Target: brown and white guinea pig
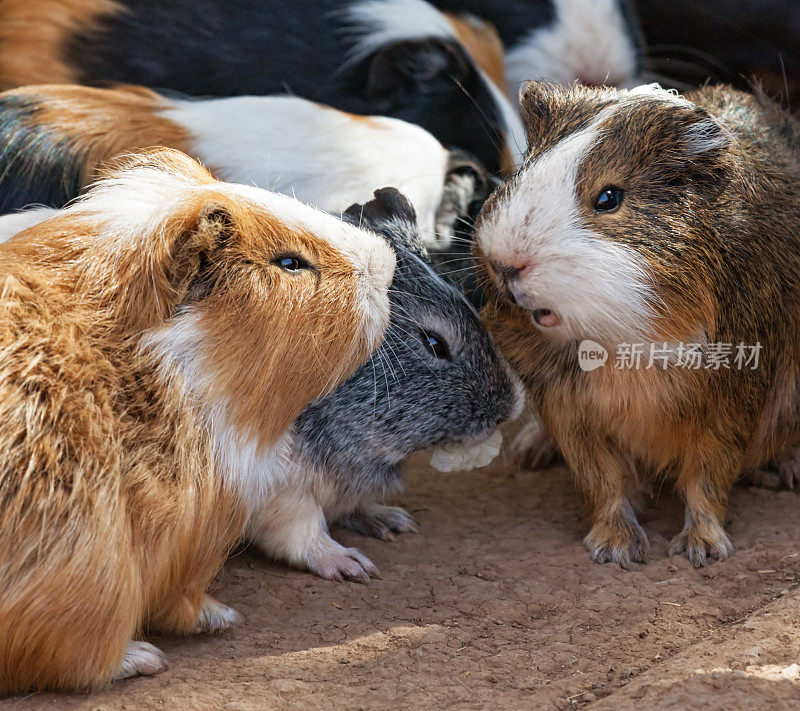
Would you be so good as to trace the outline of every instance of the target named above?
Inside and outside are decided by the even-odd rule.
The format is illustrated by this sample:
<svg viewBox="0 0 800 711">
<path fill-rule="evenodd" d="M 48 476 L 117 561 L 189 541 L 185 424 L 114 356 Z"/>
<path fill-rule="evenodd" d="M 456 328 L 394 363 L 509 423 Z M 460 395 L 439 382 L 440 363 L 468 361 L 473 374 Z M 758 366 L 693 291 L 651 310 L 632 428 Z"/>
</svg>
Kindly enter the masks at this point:
<svg viewBox="0 0 800 711">
<path fill-rule="evenodd" d="M 430 0 L 433 4 L 447 12 L 470 13 L 495 26 L 505 47 L 507 93 L 516 104 L 522 86 L 529 80 L 547 80 L 567 85 L 577 82 L 592 85 L 634 86 L 640 70 L 640 35 L 637 20 L 627 0 L 474 0 Z"/>
<path fill-rule="evenodd" d="M 163 151 L 130 159 L 71 206 L 0 246 L 0 349 L 0 695 L 34 689 L 87 690 L 117 678 L 165 669 L 165 658 L 154 646 L 134 640 L 145 628 L 185 633 L 219 630 L 237 622 L 238 614 L 204 594 L 207 586 L 242 531 L 247 493 L 260 485 L 263 460 L 306 404 L 348 377 L 380 341 L 389 319 L 388 289 L 396 258 L 385 240 L 287 198 L 255 188 L 217 182 L 197 164 L 176 151 Z"/>
<path fill-rule="evenodd" d="M 524 129 L 516 109 L 503 93 L 503 50 L 495 31 L 485 23 L 457 23 L 423 0 L 295 0 L 289 3 L 272 0 L 200 0 L 166 3 L 137 0 L 4 0 L 0 6 L 0 88 L 7 89 L 30 84 L 115 82 L 135 84 L 197 96 L 234 96 L 290 93 L 358 114 L 392 116 L 420 125 L 434 135 L 445 147 L 466 150 L 493 172 L 513 167 L 524 149 Z"/>
<path fill-rule="evenodd" d="M 522 97 L 531 148 L 518 175 L 489 200 L 476 227 L 477 253 L 491 281 L 486 319 L 504 353 L 528 387 L 530 399 L 589 500 L 593 525 L 584 542 L 596 562 L 645 561 L 648 540 L 634 513 L 647 475 L 672 476 L 685 500 L 685 527 L 671 542 L 670 553 L 685 551 L 696 566 L 704 565 L 708 556 L 725 559 L 733 549 L 723 527 L 729 491 L 739 474 L 786 458 L 800 441 L 800 133 L 796 121 L 764 97 L 713 86 L 680 97 L 653 85 L 627 91 L 575 88 L 530 83 Z M 631 354 L 643 351 L 638 367 Z"/>
<path fill-rule="evenodd" d="M 35 204 L 61 208 L 99 175 L 107 161 L 119 155 L 159 145 L 178 149 L 208 165 L 217 179 L 262 187 L 280 192 L 337 215 L 353 203 L 368 200 L 375 189 L 392 185 L 408 196 L 420 216 L 423 237 L 429 246 L 447 247 L 472 198 L 486 198 L 491 178 L 477 162 L 460 152 L 447 152 L 434 137 L 416 125 L 392 118 L 355 116 L 301 98 L 250 96 L 213 99 L 167 98 L 143 87 L 94 88 L 72 85 L 41 85 L 0 93 L 0 214 Z"/>
</svg>

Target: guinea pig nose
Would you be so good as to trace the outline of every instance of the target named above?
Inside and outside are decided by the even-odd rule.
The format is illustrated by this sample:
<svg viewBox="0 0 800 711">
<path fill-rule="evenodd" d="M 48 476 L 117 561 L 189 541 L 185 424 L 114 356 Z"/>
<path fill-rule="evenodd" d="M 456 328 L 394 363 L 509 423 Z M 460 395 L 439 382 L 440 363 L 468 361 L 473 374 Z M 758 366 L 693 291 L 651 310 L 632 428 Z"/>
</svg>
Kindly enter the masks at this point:
<svg viewBox="0 0 800 711">
<path fill-rule="evenodd" d="M 535 309 L 532 314 L 533 318 L 538 325 L 546 328 L 553 327 L 560 325 L 561 321 L 560 317 L 554 312 L 549 309 Z"/>
</svg>

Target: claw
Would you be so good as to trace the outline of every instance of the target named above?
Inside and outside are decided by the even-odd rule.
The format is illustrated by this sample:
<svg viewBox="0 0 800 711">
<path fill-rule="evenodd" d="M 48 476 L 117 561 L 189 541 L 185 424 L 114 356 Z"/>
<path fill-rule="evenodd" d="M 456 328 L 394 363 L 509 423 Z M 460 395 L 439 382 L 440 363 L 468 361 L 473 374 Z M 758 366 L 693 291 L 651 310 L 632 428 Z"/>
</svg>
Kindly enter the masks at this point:
<svg viewBox="0 0 800 711">
<path fill-rule="evenodd" d="M 345 548 L 331 539 L 323 551 L 316 552 L 305 560 L 305 564 L 308 569 L 323 578 L 340 581 L 347 580 L 362 583 L 367 583 L 371 577 L 380 578 L 379 570 L 368 558 L 355 548 Z"/>
<path fill-rule="evenodd" d="M 685 552 L 688 558 L 695 568 L 705 567 L 709 557 L 721 561 L 726 560 L 731 554 L 733 547 L 726 533 L 715 517 L 707 516 L 700 518 L 704 525 L 699 525 L 687 509 L 684 529 L 671 540 L 669 548 L 669 555 L 678 555 Z"/>
<path fill-rule="evenodd" d="M 584 545 L 588 550 L 592 559 L 598 563 L 614 562 L 624 569 L 628 569 L 632 562 L 647 563 L 648 540 L 646 534 L 637 521 L 633 510 L 627 500 L 623 500 L 618 508 L 613 513 L 598 520 L 584 539 Z"/>
</svg>

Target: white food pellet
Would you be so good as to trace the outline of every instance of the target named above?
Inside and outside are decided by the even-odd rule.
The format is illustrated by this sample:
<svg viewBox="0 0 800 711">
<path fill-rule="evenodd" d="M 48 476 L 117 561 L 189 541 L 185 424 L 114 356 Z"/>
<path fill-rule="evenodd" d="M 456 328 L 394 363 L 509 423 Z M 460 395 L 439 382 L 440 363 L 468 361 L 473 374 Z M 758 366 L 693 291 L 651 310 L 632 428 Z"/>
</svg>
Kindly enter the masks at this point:
<svg viewBox="0 0 800 711">
<path fill-rule="evenodd" d="M 436 469 L 443 472 L 464 471 L 484 467 L 491 463 L 499 453 L 502 445 L 502 433 L 497 429 L 487 440 L 480 444 L 472 446 L 447 446 L 434 450 L 431 460 L 431 465 Z"/>
</svg>

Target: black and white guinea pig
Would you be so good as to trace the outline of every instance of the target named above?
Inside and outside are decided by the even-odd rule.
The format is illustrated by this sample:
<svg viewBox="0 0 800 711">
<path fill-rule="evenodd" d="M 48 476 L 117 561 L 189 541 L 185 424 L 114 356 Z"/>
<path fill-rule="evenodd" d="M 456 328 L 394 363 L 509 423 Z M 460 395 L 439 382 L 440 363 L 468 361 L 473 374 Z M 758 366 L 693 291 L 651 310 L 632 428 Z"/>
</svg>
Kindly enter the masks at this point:
<svg viewBox="0 0 800 711">
<path fill-rule="evenodd" d="M 494 24 L 505 46 L 506 73 L 508 94 L 516 104 L 522 84 L 531 79 L 546 79 L 565 85 L 575 82 L 592 85 L 635 86 L 639 70 L 640 34 L 636 18 L 627 0 L 430 0 L 446 12 L 466 12 Z"/>
<path fill-rule="evenodd" d="M 5 0 L 0 5 L 0 90 L 33 84 L 117 82 L 135 84 L 197 96 L 234 96 L 290 93 L 358 114 L 392 116 L 420 125 L 434 135 L 445 147 L 461 148 L 475 156 L 493 172 L 513 167 L 526 148 L 525 133 L 517 111 L 503 93 L 503 48 L 492 26 L 445 14 L 423 0 L 295 0 L 289 3 L 272 0 L 194 0 L 190 2 L 155 2 L 151 0 L 42 0 L 35 2 Z"/>
<path fill-rule="evenodd" d="M 329 536 L 328 522 L 334 522 L 364 534 L 390 540 L 394 532 L 416 530 L 412 518 L 402 509 L 378 503 L 402 488 L 402 464 L 410 455 L 430 447 L 473 446 L 492 438 L 498 426 L 520 414 L 525 397 L 519 380 L 498 353 L 470 303 L 431 269 L 418 235 L 413 208 L 396 190 L 376 190 L 374 201 L 348 209 L 344 219 L 386 236 L 397 251 L 398 261 L 390 293 L 391 321 L 382 346 L 358 372 L 331 394 L 309 405 L 294 423 L 281 456 L 270 461 L 272 485 L 250 502 L 250 518 L 245 535 L 270 555 L 328 578 L 365 580 L 377 570 L 357 549 L 343 547 Z"/>
<path fill-rule="evenodd" d="M 219 180 L 253 185 L 293 196 L 301 201 L 337 215 L 353 203 L 368 201 L 377 187 L 392 186 L 404 191 L 420 216 L 420 230 L 426 245 L 446 247 L 473 199 L 480 202 L 489 194 L 490 176 L 476 161 L 462 152 L 448 151 L 430 134 L 418 126 L 393 118 L 353 115 L 294 96 L 247 96 L 211 99 L 164 97 L 144 87 L 95 88 L 75 85 L 44 85 L 20 88 L 0 94 L 0 215 L 32 204 L 61 208 L 101 175 L 102 168 L 112 158 L 156 145 L 178 149 L 207 165 Z"/>
</svg>

